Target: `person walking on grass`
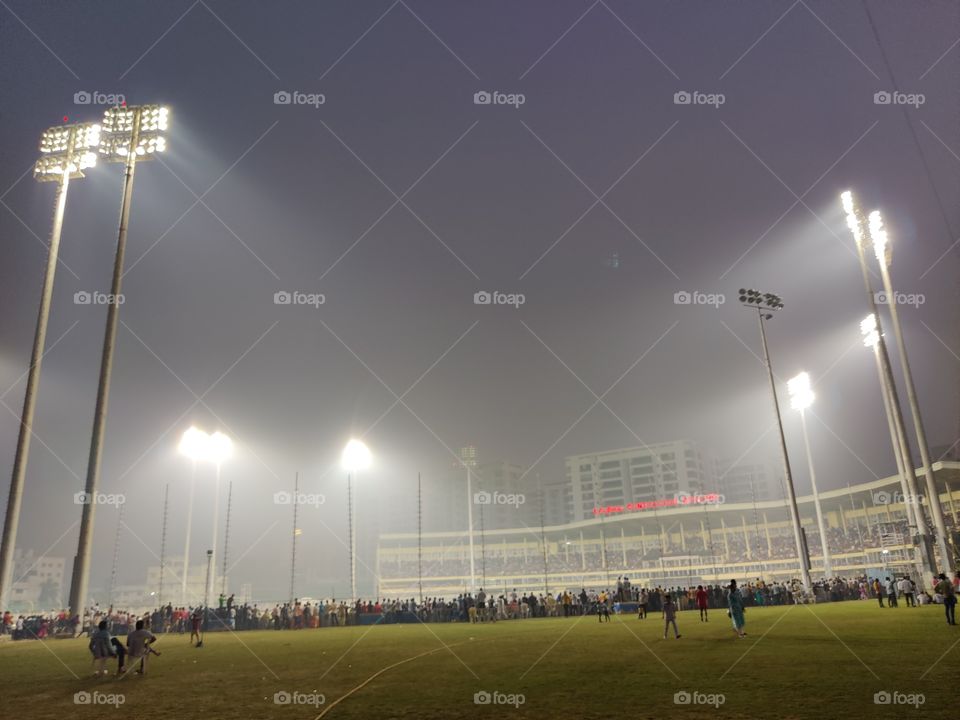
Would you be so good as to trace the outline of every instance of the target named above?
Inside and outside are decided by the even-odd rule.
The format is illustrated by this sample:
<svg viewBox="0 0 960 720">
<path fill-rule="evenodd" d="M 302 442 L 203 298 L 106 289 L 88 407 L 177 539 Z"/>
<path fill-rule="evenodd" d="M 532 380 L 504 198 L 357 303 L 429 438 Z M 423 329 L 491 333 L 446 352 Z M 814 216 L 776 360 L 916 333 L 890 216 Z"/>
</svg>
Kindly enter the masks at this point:
<svg viewBox="0 0 960 720">
<path fill-rule="evenodd" d="M 695 595 L 696 604 L 699 611 L 700 621 L 704 622 L 708 621 L 708 594 L 702 585 L 698 585 Z"/>
<path fill-rule="evenodd" d="M 888 600 L 888 607 L 898 607 L 897 594 L 897 587 L 896 582 L 889 577 L 886 577 L 886 588 Z"/>
<path fill-rule="evenodd" d="M 677 607 L 669 593 L 664 598 L 662 609 L 662 615 L 665 621 L 664 628 L 664 638 L 666 641 L 668 634 L 668 630 L 672 623 L 675 639 L 680 639 L 681 636 L 678 631 L 676 620 Z"/>
<path fill-rule="evenodd" d="M 727 598 L 728 604 L 728 614 L 732 622 L 733 628 L 737 633 L 738 637 L 743 638 L 746 634 L 743 629 L 745 625 L 745 619 L 744 615 L 745 611 L 743 598 L 741 593 L 737 586 L 737 582 L 734 578 L 729 585 Z"/>
<path fill-rule="evenodd" d="M 943 572 L 938 575 L 938 581 L 935 587 L 936 592 L 942 596 L 945 610 L 946 620 L 949 625 L 956 625 L 955 614 L 955 610 L 957 602 L 957 597 L 954 585 Z"/>
</svg>

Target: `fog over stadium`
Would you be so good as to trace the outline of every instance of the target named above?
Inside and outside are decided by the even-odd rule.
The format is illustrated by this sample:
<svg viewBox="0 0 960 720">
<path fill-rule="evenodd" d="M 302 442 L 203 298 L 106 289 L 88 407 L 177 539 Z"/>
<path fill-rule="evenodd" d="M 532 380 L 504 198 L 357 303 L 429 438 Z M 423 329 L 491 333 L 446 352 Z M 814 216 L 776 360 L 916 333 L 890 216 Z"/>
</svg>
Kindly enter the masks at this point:
<svg viewBox="0 0 960 720">
<path fill-rule="evenodd" d="M 498 593 L 612 589 L 618 576 L 641 570 L 651 584 L 718 582 L 739 561 L 745 578 L 799 579 L 790 491 L 758 321 L 764 328 L 813 579 L 834 575 L 822 556 L 822 531 L 849 577 L 885 570 L 928 576 L 939 568 L 917 537 L 928 531 L 944 571 L 953 568 L 960 492 L 960 8 L 949 0 L 631 3 L 620 0 L 457 3 L 433 1 L 44 3 L 0 1 L 0 406 L 0 495 L 10 498 L 58 183 L 33 181 L 44 130 L 96 122 L 113 142 L 135 122 L 152 146 L 137 160 L 119 297 L 111 294 L 126 149 L 71 178 L 16 529 L 1 601 L 19 612 L 69 609 L 73 584 L 83 608 L 213 605 L 221 592 L 245 603 L 457 596 L 487 582 Z M 878 310 L 926 519 L 917 522 L 898 465 L 873 350 L 864 346 L 860 322 Z M 92 520 L 88 583 L 77 585 L 78 548 L 108 312 L 118 321 Z M 875 209 L 889 237 L 893 297 L 865 239 L 870 305 L 852 232 L 879 233 Z M 928 484 L 889 303 L 893 298 L 938 485 Z M 786 381 L 808 372 L 814 399 L 803 415 L 826 527 L 819 529 L 801 414 L 792 408 Z M 852 190 L 858 213 L 852 227 L 840 195 Z M 39 562 L 53 562 L 52 575 L 27 579 Z"/>
</svg>

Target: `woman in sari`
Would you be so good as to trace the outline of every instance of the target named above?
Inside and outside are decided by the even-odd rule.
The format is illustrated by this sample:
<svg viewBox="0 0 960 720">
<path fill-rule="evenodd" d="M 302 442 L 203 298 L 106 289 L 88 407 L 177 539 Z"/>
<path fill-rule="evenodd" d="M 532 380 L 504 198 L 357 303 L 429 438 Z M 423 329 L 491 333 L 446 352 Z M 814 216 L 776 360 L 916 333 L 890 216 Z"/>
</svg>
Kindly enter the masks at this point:
<svg viewBox="0 0 960 720">
<path fill-rule="evenodd" d="M 737 586 L 736 579 L 731 580 L 728 590 L 728 613 L 734 629 L 741 638 L 746 635 L 743 629 L 745 624 L 744 611 L 744 604 L 742 595 Z"/>
</svg>

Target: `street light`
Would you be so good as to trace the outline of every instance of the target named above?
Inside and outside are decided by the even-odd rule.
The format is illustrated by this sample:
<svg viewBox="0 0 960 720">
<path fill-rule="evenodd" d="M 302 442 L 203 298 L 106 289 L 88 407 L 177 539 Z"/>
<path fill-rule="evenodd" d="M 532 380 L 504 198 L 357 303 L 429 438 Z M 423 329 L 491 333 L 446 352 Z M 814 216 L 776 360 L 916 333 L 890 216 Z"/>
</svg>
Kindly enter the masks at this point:
<svg viewBox="0 0 960 720">
<path fill-rule="evenodd" d="M 768 373 L 775 414 L 779 431 L 784 467 L 786 489 L 787 489 L 798 559 L 805 592 L 809 593 L 812 589 L 809 571 L 809 557 L 803 535 L 783 426 L 765 331 L 765 321 L 773 318 L 773 313 L 784 308 L 783 299 L 772 293 L 764 293 L 751 289 L 739 289 L 739 299 L 742 306 L 757 310 L 766 367 Z"/>
<path fill-rule="evenodd" d="M 351 439 L 342 451 L 341 460 L 341 467 L 347 471 L 348 507 L 349 563 L 350 567 L 352 600 L 357 601 L 355 547 L 355 522 L 352 495 L 352 474 L 369 468 L 372 462 L 372 455 L 369 449 L 361 440 Z"/>
<path fill-rule="evenodd" d="M 929 506 L 936 530 L 936 539 L 941 556 L 941 567 L 952 567 L 952 556 L 947 545 L 948 535 L 939 494 L 932 470 L 931 456 L 913 380 L 898 313 L 898 308 L 889 269 L 892 261 L 892 251 L 880 212 L 875 210 L 868 216 L 868 227 L 875 254 L 879 264 L 901 362 L 909 402 L 925 477 Z"/>
<path fill-rule="evenodd" d="M 106 162 L 123 162 L 125 169 L 117 243 L 110 296 L 115 299 L 121 297 L 125 250 L 129 223 L 135 169 L 137 161 L 150 159 L 154 153 L 165 151 L 166 143 L 164 133 L 167 129 L 169 110 L 158 105 L 111 107 L 105 111 L 99 147 L 100 157 Z M 85 486 L 86 497 L 95 497 L 100 474 L 108 400 L 120 303 L 115 301 L 108 304 L 97 396 Z M 95 503 L 91 502 L 83 505 L 77 552 L 74 562 L 69 603 L 72 614 L 82 614 L 89 577 L 89 569 L 92 546 Z"/>
<path fill-rule="evenodd" d="M 34 177 L 38 182 L 58 182 L 55 198 L 55 208 L 30 365 L 28 370 L 26 387 L 15 458 L 0 548 L 0 607 L 6 608 L 13 570 L 13 560 L 36 402 L 51 304 L 69 181 L 85 177 L 83 170 L 96 165 L 97 155 L 89 149 L 97 147 L 100 140 L 100 125 L 93 123 L 50 127 L 42 134 L 39 147 L 41 155 L 34 168 Z"/>
<path fill-rule="evenodd" d="M 191 427 L 183 433 L 177 450 L 191 460 L 191 478 L 188 502 L 185 543 L 184 550 L 181 589 L 181 605 L 186 607 L 187 581 L 189 565 L 189 555 L 191 536 L 192 520 L 197 461 L 204 459 L 207 445 L 209 438 L 208 434 L 195 426 Z"/>
<path fill-rule="evenodd" d="M 918 488 L 909 441 L 905 428 L 902 411 L 876 306 L 875 297 L 869 275 L 864 248 L 866 238 L 863 228 L 863 217 L 855 203 L 851 191 L 842 192 L 840 197 L 842 206 L 846 214 L 846 222 L 854 238 L 872 321 L 876 328 L 876 344 L 885 394 L 890 404 L 891 416 L 896 431 L 895 454 L 899 450 L 902 460 L 902 469 L 910 495 L 915 499 L 919 496 Z M 923 565 L 926 571 L 922 576 L 935 574 L 935 564 L 932 556 L 927 525 L 921 504 L 915 504 L 914 509 L 916 516 Z"/>
<path fill-rule="evenodd" d="M 788 381 L 787 387 L 791 400 L 791 406 L 800 413 L 801 423 L 817 520 L 823 555 L 823 571 L 826 578 L 832 577 L 832 563 L 829 549 L 825 523 L 815 477 L 815 473 L 805 417 L 805 410 L 812 405 L 815 398 L 812 388 L 809 373 L 802 372 Z"/>
</svg>

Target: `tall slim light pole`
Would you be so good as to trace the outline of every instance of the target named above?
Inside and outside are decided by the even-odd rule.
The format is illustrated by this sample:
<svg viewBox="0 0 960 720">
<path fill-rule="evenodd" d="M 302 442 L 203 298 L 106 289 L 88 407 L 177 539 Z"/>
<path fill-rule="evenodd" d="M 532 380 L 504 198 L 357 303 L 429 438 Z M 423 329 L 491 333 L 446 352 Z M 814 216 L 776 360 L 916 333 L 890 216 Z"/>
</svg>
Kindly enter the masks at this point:
<svg viewBox="0 0 960 720">
<path fill-rule="evenodd" d="M 809 567 L 809 558 L 801 524 L 779 403 L 765 332 L 765 321 L 773 318 L 773 312 L 783 309 L 784 305 L 780 297 L 771 293 L 764 293 L 751 289 L 740 289 L 739 299 L 742 305 L 757 311 L 766 367 L 770 385 L 775 415 L 779 432 L 784 466 L 785 482 L 789 502 L 798 559 L 804 588 L 808 594 L 812 588 Z"/>
<path fill-rule="evenodd" d="M 825 521 L 817 486 L 814 466 L 805 417 L 805 411 L 812 403 L 815 397 L 811 385 L 809 374 L 802 372 L 787 382 L 792 407 L 800 412 L 802 432 L 807 459 L 812 490 L 823 556 L 823 573 L 826 578 L 832 577 L 832 562 L 829 547 Z"/>
<path fill-rule="evenodd" d="M 215 481 L 212 526 L 211 548 L 213 561 L 212 567 L 215 569 L 216 550 L 219 514 L 219 498 L 222 463 L 232 455 L 232 442 L 229 437 L 220 431 L 216 431 L 209 436 L 207 459 L 215 463 L 216 471 Z M 208 575 L 207 581 L 209 585 L 208 590 L 212 596 L 214 578 Z"/>
<path fill-rule="evenodd" d="M 147 159 L 155 152 L 165 150 L 165 139 L 162 134 L 167 128 L 168 109 L 155 105 L 131 107 L 114 107 L 105 111 L 99 156 L 107 162 L 123 162 L 125 170 L 117 244 L 110 295 L 113 301 L 108 304 L 98 388 L 85 487 L 85 497 L 91 500 L 95 497 L 100 474 L 110 385 L 121 295 L 125 252 L 132 197 L 135 167 L 138 159 Z M 87 591 L 93 534 L 95 501 L 83 505 L 77 553 L 74 561 L 69 602 L 72 614 L 82 613 Z"/>
<path fill-rule="evenodd" d="M 882 361 L 879 351 L 879 333 L 877 327 L 876 315 L 868 315 L 860 324 L 864 345 L 872 349 L 878 374 L 892 447 L 898 471 L 904 503 L 904 508 L 911 536 L 918 534 L 918 523 L 922 521 L 922 517 L 918 522 L 916 508 L 916 497 L 911 497 L 911 492 L 907 484 L 906 476 L 903 459 L 903 450 L 900 444 L 895 421 L 893 415 L 892 406 L 889 390 L 886 384 Z M 925 573 L 921 555 L 920 557 L 915 556 L 915 561 L 917 566 L 918 576 L 923 577 Z"/>
<path fill-rule="evenodd" d="M 349 555 L 351 582 L 351 601 L 356 602 L 357 598 L 356 575 L 356 533 L 354 511 L 352 496 L 352 475 L 370 467 L 372 460 L 371 452 L 363 442 L 357 439 L 351 439 L 346 445 L 341 456 L 341 465 L 348 473 L 347 477 L 348 491 L 348 517 Z"/>
<path fill-rule="evenodd" d="M 903 469 L 910 492 L 914 499 L 920 496 L 908 437 L 906 431 L 899 399 L 879 316 L 877 312 L 875 297 L 869 275 L 864 247 L 866 240 L 862 215 L 855 203 L 851 191 L 844 191 L 839 198 L 846 214 L 846 221 L 854 239 L 870 312 L 874 318 L 877 334 L 877 343 L 886 391 L 891 402 L 891 414 L 896 428 L 898 444 L 902 455 Z M 920 548 L 926 575 L 932 576 L 935 572 L 935 564 L 933 560 L 928 528 L 922 505 L 915 503 L 914 508 L 916 515 Z"/>
<path fill-rule="evenodd" d="M 936 541 L 941 557 L 941 566 L 951 570 L 953 566 L 953 556 L 948 545 L 949 534 L 947 530 L 938 488 L 935 481 L 929 448 L 911 370 L 898 312 L 898 307 L 889 269 L 892 262 L 892 249 L 879 211 L 872 211 L 868 218 L 868 227 L 875 254 L 879 264 L 890 313 L 912 415 L 925 478 L 929 507 L 936 531 Z"/>
<path fill-rule="evenodd" d="M 184 431 L 178 447 L 179 452 L 191 460 L 191 475 L 187 509 L 186 526 L 181 585 L 181 606 L 187 607 L 187 589 L 189 569 L 189 558 L 191 539 L 193 508 L 195 491 L 197 462 L 205 457 L 208 447 L 209 437 L 207 433 L 192 425 L 188 430 Z"/>
<path fill-rule="evenodd" d="M 42 281 L 40 303 L 26 387 L 17 445 L 0 547 L 0 607 L 7 608 L 13 569 L 13 560 L 33 423 L 53 291 L 68 190 L 70 180 L 84 177 L 83 170 L 96 165 L 97 155 L 89 149 L 99 144 L 100 125 L 91 123 L 50 127 L 42 134 L 39 147 L 41 155 L 34 168 L 34 177 L 39 182 L 57 182 L 53 222 L 50 235 L 45 273 Z"/>
<path fill-rule="evenodd" d="M 468 542 L 471 585 L 470 589 L 471 593 L 476 591 L 476 578 L 475 561 L 474 538 L 473 513 L 474 497 L 472 491 L 472 469 L 470 465 L 465 463 L 465 467 L 467 475 L 468 524 L 468 533 L 469 537 Z"/>
</svg>

